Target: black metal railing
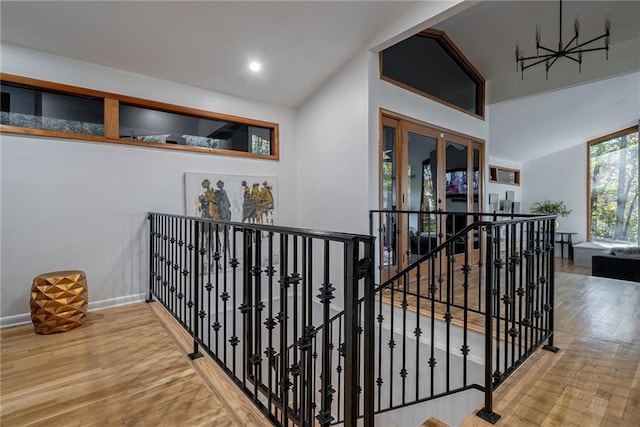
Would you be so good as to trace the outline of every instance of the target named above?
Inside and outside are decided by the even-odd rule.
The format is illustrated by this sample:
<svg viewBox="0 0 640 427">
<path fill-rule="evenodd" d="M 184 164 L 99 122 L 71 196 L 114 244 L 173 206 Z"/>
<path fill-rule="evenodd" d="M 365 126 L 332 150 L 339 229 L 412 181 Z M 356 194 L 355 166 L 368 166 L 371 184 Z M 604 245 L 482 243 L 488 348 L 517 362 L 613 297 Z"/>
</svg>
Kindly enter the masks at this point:
<svg viewBox="0 0 640 427">
<path fill-rule="evenodd" d="M 360 417 L 366 426 L 374 425 L 374 417 L 409 406 L 472 389 L 484 395 L 484 407 L 478 415 L 493 422 L 499 417 L 493 410 L 493 390 L 541 344 L 553 351 L 554 257 L 554 217 L 490 215 L 473 213 L 370 211 L 371 237 L 221 221 L 153 213 L 149 214 L 151 228 L 149 301 L 153 297 L 165 306 L 193 337 L 192 359 L 198 357 L 200 348 L 207 352 L 276 425 L 355 425 Z"/>
<path fill-rule="evenodd" d="M 266 415 L 277 425 L 325 426 L 339 422 L 354 426 L 363 409 L 360 405 L 373 390 L 373 381 L 367 383 L 360 370 L 361 363 L 371 370 L 373 352 L 365 350 L 373 347 L 373 328 L 362 329 L 365 289 L 373 289 L 371 261 L 374 240 L 369 236 L 323 232 L 254 224 L 236 223 L 173 215 L 150 213 L 150 267 L 149 300 L 157 299 L 193 337 L 192 359 L 201 357 L 200 349 L 209 354 Z M 372 318 L 373 295 L 369 291 L 367 315 Z M 373 423 L 371 410 L 367 422 Z"/>
<path fill-rule="evenodd" d="M 492 405 L 492 391 L 539 346 L 548 340 L 546 348 L 553 351 L 554 241 L 554 217 L 444 212 L 371 211 L 371 234 L 377 237 L 376 254 L 377 262 L 376 315 L 377 322 L 376 345 L 377 362 L 376 375 L 377 399 L 376 412 L 383 412 L 470 389 L 477 389 L 484 393 L 484 409 L 478 414 L 489 421 L 498 420 Z"/>
</svg>

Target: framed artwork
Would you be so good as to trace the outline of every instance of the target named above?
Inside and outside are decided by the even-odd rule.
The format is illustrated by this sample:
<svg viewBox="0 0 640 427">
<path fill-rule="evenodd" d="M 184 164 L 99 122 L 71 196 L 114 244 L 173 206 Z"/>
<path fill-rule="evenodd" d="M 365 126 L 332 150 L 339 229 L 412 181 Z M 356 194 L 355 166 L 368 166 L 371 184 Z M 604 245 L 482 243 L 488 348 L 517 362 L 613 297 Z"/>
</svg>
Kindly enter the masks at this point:
<svg viewBox="0 0 640 427">
<path fill-rule="evenodd" d="M 184 177 L 185 191 L 185 214 L 189 216 L 226 220 L 237 222 L 276 225 L 278 221 L 278 182 L 276 176 L 262 176 L 195 173 L 186 172 Z"/>
</svg>

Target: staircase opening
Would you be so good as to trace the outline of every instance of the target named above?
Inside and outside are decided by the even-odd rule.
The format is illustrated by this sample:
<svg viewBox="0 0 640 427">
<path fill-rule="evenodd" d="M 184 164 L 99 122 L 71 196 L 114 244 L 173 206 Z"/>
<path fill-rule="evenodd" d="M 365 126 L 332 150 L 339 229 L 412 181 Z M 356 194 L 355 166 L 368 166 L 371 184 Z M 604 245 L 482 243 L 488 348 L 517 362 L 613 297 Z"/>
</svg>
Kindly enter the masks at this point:
<svg viewBox="0 0 640 427">
<path fill-rule="evenodd" d="M 485 405 L 479 416 L 494 422 L 492 391 L 542 343 L 553 350 L 553 265 L 554 217 L 481 215 L 469 212 L 466 226 L 453 235 L 442 233 L 426 253 L 411 254 L 411 243 L 398 241 L 412 235 L 387 228 L 396 224 L 410 224 L 426 214 L 443 221 L 447 212 L 371 211 L 369 236 L 253 224 L 243 224 L 150 212 L 150 273 L 148 301 L 160 302 L 193 337 L 192 359 L 208 353 L 275 425 L 373 425 L 387 417 L 418 408 L 448 396 Z M 384 261 L 387 253 L 405 247 L 412 262 L 404 268 L 391 269 Z M 420 423 L 435 414 L 420 414 Z"/>
</svg>

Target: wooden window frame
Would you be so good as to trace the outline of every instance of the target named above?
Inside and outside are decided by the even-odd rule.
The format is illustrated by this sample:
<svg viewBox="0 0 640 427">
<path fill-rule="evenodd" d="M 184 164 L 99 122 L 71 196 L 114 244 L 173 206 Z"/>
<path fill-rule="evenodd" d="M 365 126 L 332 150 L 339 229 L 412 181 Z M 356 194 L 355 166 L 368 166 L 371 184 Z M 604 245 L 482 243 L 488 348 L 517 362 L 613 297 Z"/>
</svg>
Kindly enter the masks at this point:
<svg viewBox="0 0 640 427">
<path fill-rule="evenodd" d="M 7 125 L 0 125 L 0 133 L 6 133 L 80 140 L 91 142 L 98 142 L 174 150 L 201 153 L 244 157 L 273 160 L 279 160 L 279 125 L 275 123 L 213 112 L 118 94 L 69 85 L 30 78 L 0 72 L 0 78 L 2 82 L 17 84 L 39 89 L 67 94 L 100 98 L 104 100 L 104 136 L 100 136 L 35 128 L 29 128 Z M 271 154 L 269 155 L 227 149 L 211 148 L 141 141 L 119 138 L 119 107 L 121 103 L 173 113 L 183 114 L 203 118 L 230 122 L 259 127 L 272 129 Z"/>
<path fill-rule="evenodd" d="M 636 125 L 592 140 L 587 141 L 587 164 L 586 189 L 587 187 L 586 196 L 586 208 L 587 216 L 586 220 L 587 224 L 587 241 L 592 243 L 591 212 L 591 179 L 592 181 L 591 172 L 591 147 L 596 144 L 615 138 L 622 135 L 640 131 L 640 125 Z M 640 168 L 637 172 L 640 173 Z"/>
<path fill-rule="evenodd" d="M 494 183 L 509 185 L 520 186 L 521 175 L 521 171 L 518 169 L 499 166 L 491 165 L 489 167 L 489 182 Z M 510 172 L 514 172 L 514 181 L 508 181 L 500 180 L 499 175 L 500 171 Z"/>
<path fill-rule="evenodd" d="M 434 39 L 458 65 L 476 84 L 476 112 L 471 112 L 463 108 L 409 85 L 383 75 L 383 51 L 379 51 L 379 73 L 380 79 L 409 91 L 477 118 L 485 120 L 485 97 L 486 93 L 485 84 L 485 79 L 447 35 L 444 31 L 429 28 L 415 35 Z"/>
</svg>

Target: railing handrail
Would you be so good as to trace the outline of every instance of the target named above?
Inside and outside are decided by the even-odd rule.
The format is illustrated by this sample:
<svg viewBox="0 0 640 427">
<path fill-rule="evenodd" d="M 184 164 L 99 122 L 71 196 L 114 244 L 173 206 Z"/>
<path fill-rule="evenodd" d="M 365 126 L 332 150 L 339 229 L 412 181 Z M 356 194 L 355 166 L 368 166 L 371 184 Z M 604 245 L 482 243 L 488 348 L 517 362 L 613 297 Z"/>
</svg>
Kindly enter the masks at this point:
<svg viewBox="0 0 640 427">
<path fill-rule="evenodd" d="M 289 227 L 274 225 L 251 223 L 214 219 L 185 215 L 161 213 L 162 212 L 148 212 L 148 215 L 161 215 L 165 217 L 172 218 L 185 219 L 197 221 L 203 223 L 208 223 L 224 225 L 240 228 L 250 229 L 256 231 L 262 231 L 286 234 L 301 237 L 312 237 L 325 240 L 332 240 L 341 242 L 345 242 L 358 240 L 359 241 L 368 242 L 372 240 L 373 236 L 369 235 L 341 232 L 310 229 L 295 227 Z"/>
<path fill-rule="evenodd" d="M 276 423 L 302 422 L 312 416 L 323 426 L 338 423 L 353 425 L 364 415 L 364 425 L 373 425 L 373 415 L 472 388 L 485 391 L 484 419 L 498 419 L 492 408 L 492 391 L 546 338 L 553 348 L 553 248 L 555 215 L 426 211 L 370 210 L 371 235 L 325 231 L 150 212 L 151 242 L 150 264 L 161 271 L 150 274 L 149 296 L 158 296 L 187 321 L 181 322 L 194 336 L 194 351 L 190 356 L 197 357 L 200 345 L 213 356 L 212 344 L 225 350 L 218 362 L 227 365 L 226 342 L 231 343 L 229 359 L 233 379 L 252 396 L 255 403 Z M 430 349 L 429 368 L 404 369 L 407 344 L 390 338 L 390 368 L 394 370 L 393 347 L 397 345 L 396 358 L 402 357 L 402 371 L 383 373 L 373 353 L 382 354 L 382 341 L 376 342 L 377 329 L 415 337 L 416 362 L 422 340 Z M 467 312 L 473 311 L 485 317 L 485 381 L 467 378 Z M 380 241 L 380 268 L 404 249 L 411 262 L 379 285 L 374 284 L 375 235 L 373 215 L 391 215 L 392 226 L 379 226 L 377 233 L 394 232 Z M 439 215 L 440 234 L 429 233 L 427 253 L 422 254 L 401 240 L 409 237 L 412 222 L 397 221 L 403 215 Z M 462 352 L 463 387 L 450 386 L 449 362 L 456 351 L 450 344 L 451 307 L 464 307 Z M 429 334 L 420 339 L 420 318 L 415 319 L 415 331 L 406 313 L 409 280 L 417 280 L 417 307 L 420 311 L 420 298 L 431 299 Z M 435 304 L 446 304 L 446 344 L 442 355 L 434 355 Z M 474 249 L 479 250 L 478 272 L 484 264 L 486 278 L 477 273 L 478 306 L 468 306 L 466 291 L 470 283 L 469 274 L 477 261 L 467 256 Z M 446 392 L 434 392 L 434 367 L 440 359 L 446 362 Z M 382 409 L 380 392 L 393 396 L 393 381 L 401 381 L 402 403 L 390 399 L 388 409 Z M 331 284 L 334 265 L 330 260 L 342 257 L 341 289 Z M 416 375 L 415 401 L 405 398 L 405 376 Z M 397 284 L 390 292 L 390 314 L 382 309 L 381 291 Z M 431 386 L 418 391 L 418 375 L 431 370 Z M 524 346 L 514 353 L 518 330 L 524 330 Z M 431 270 L 410 277 L 409 273 L 426 262 Z M 322 304 L 322 320 L 312 320 L 316 303 Z M 464 302 L 456 302 L 453 289 L 464 289 Z M 336 291 L 345 293 L 343 302 L 331 303 Z M 312 354 L 316 341 L 321 354 L 318 363 Z M 346 406 L 331 401 L 336 390 Z M 225 325 L 218 338 L 218 312 Z M 295 294 L 303 301 L 300 314 L 297 310 Z M 500 353 L 501 334 L 504 334 L 504 359 Z M 445 226 L 445 215 L 459 216 Z M 382 313 L 390 318 L 390 327 L 384 326 Z M 527 265 L 516 276 L 515 265 Z M 517 304 L 520 297 L 517 313 L 506 311 Z M 238 354 L 234 348 L 244 338 Z M 400 301 L 403 310 L 393 310 Z M 321 284 L 319 295 L 312 289 Z M 269 411 L 278 406 L 281 414 Z M 382 388 L 383 378 L 391 384 Z M 455 254 L 465 254 L 462 262 Z M 469 341 L 474 352 L 478 345 Z M 206 319 L 212 325 L 199 325 Z M 495 322 L 496 336 L 490 330 Z M 491 356 L 495 348 L 495 366 Z M 158 233 L 153 224 L 163 228 Z M 404 234 L 395 226 L 400 223 Z M 481 292 L 485 302 L 481 308 Z"/>
<path fill-rule="evenodd" d="M 411 263 L 400 271 L 376 287 L 376 293 L 387 287 L 392 283 L 396 281 L 410 271 L 434 256 L 437 253 L 442 251 L 451 241 L 455 241 L 473 229 L 483 226 L 490 226 L 494 224 L 492 222 L 488 222 L 478 221 L 480 222 L 475 222 L 465 227 L 460 231 L 452 236 L 449 237 L 440 244 L 426 253 L 416 260 Z"/>
<path fill-rule="evenodd" d="M 382 209 L 371 209 L 369 213 L 387 213 L 410 214 L 420 214 L 424 215 L 431 214 L 456 215 L 475 216 L 484 216 L 507 217 L 538 218 L 545 217 L 557 217 L 557 215 L 543 215 L 527 213 L 513 213 L 491 212 L 466 212 L 454 211 L 434 210 L 430 211 L 410 210 Z"/>
<path fill-rule="evenodd" d="M 370 210 L 370 231 L 385 239 L 380 247 L 379 268 L 395 266 L 396 271 L 387 270 L 388 278 L 375 288 L 375 292 L 391 289 L 389 304 L 394 305 L 394 300 L 406 313 L 407 295 L 413 295 L 419 301 L 422 297 L 430 302 L 432 336 L 435 309 L 434 302 L 444 305 L 447 342 L 445 348 L 449 349 L 449 327 L 452 317 L 449 307 L 463 308 L 463 313 L 457 317 L 462 320 L 465 339 L 462 349 L 466 351 L 467 312 L 473 311 L 484 317 L 484 353 L 485 376 L 482 389 L 485 395 L 484 408 L 476 414 L 493 424 L 500 416 L 493 411 L 493 389 L 498 385 L 544 341 L 548 340 L 545 350 L 557 351 L 553 345 L 553 315 L 554 271 L 553 264 L 555 233 L 553 223 L 558 215 L 544 215 L 490 212 L 463 212 L 395 210 Z M 467 307 L 468 275 L 472 269 L 466 254 L 474 248 L 480 251 L 478 267 L 484 266 L 486 273 L 477 275 L 480 284 L 478 288 L 478 307 Z M 461 288 L 464 295 L 462 306 L 454 301 L 454 271 L 463 275 Z M 425 233 L 424 237 L 415 229 L 423 226 L 427 215 L 438 227 L 437 233 Z M 406 250 L 409 262 L 401 268 L 395 259 Z M 472 224 L 460 224 L 461 220 L 444 223 L 446 216 L 461 218 Z M 454 268 L 457 263 L 454 254 L 465 254 L 463 264 Z M 428 286 L 426 293 L 420 296 L 420 286 Z M 419 291 L 413 294 L 408 286 L 408 282 Z M 425 264 L 425 275 L 421 275 L 419 268 Z M 478 232 L 473 241 L 469 241 L 474 230 Z M 418 273 L 413 278 L 410 273 L 417 269 Z M 455 224 L 459 224 L 460 230 L 456 231 Z M 389 346 L 397 344 L 391 339 Z M 479 306 L 484 297 L 484 307 Z"/>
</svg>

